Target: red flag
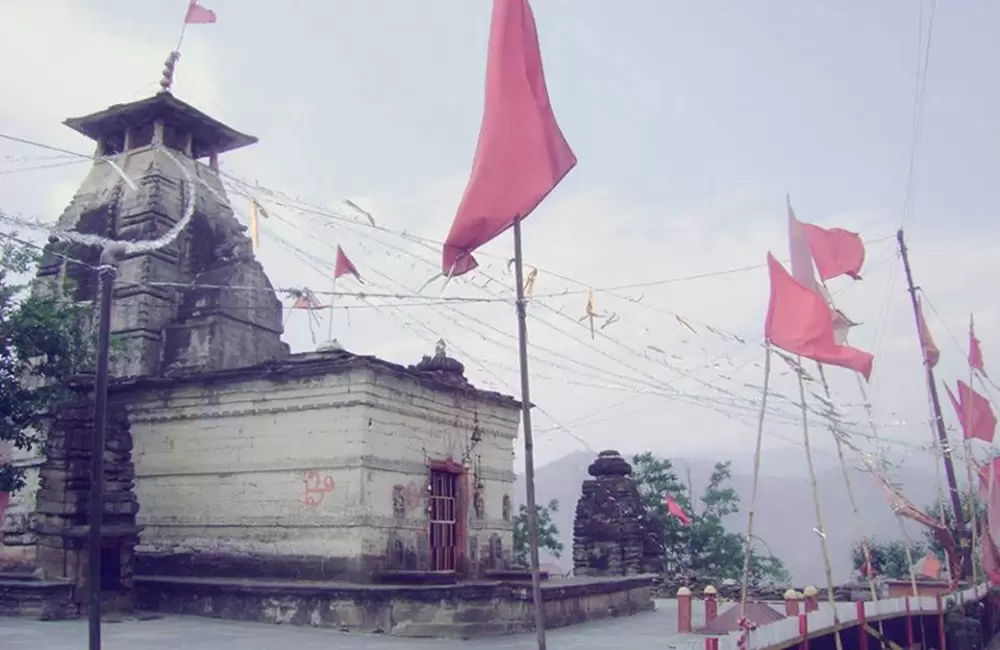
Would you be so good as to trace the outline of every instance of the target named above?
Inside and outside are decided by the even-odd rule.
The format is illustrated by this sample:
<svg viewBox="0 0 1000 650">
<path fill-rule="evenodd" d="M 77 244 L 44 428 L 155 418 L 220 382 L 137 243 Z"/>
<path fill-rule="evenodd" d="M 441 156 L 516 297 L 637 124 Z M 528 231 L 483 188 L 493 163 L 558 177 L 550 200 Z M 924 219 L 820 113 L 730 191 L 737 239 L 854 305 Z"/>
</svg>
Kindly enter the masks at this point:
<svg viewBox="0 0 1000 650">
<path fill-rule="evenodd" d="M 185 24 L 204 24 L 215 23 L 217 19 L 215 12 L 198 4 L 198 0 L 191 0 L 184 20 Z"/>
<path fill-rule="evenodd" d="M 469 181 L 443 249 L 442 272 L 449 275 L 461 275 L 474 269 L 478 265 L 471 253 L 529 215 L 576 164 L 577 160 L 559 127 L 551 107 L 545 82 L 535 23 L 527 0 L 494 0 L 487 64 L 485 106 L 480 134 Z"/>
<path fill-rule="evenodd" d="M 348 258 L 339 245 L 337 246 L 337 255 L 334 275 L 335 279 L 348 274 L 353 275 L 358 281 L 363 283 L 359 273 L 352 261 Z"/>
<path fill-rule="evenodd" d="M 925 320 L 922 310 L 922 303 L 918 297 L 917 308 L 917 316 L 918 336 L 926 365 L 931 368 L 935 367 L 939 360 L 940 356 L 940 352 L 933 340 Z"/>
<path fill-rule="evenodd" d="M 664 500 L 664 503 L 667 507 L 669 514 L 677 519 L 683 526 L 689 526 L 691 522 L 689 517 L 671 496 L 667 495 Z"/>
<path fill-rule="evenodd" d="M 989 401 L 962 381 L 958 381 L 958 400 L 946 385 L 945 388 L 955 410 L 963 430 L 963 434 L 966 439 L 975 438 L 989 442 L 993 441 L 997 424 L 997 420 L 990 406 Z"/>
<path fill-rule="evenodd" d="M 802 225 L 817 269 L 822 280 L 828 280 L 844 274 L 856 280 L 860 279 L 859 273 L 865 258 L 865 250 L 861 237 L 857 234 L 840 228 L 826 229 L 804 222 Z"/>
<path fill-rule="evenodd" d="M 822 363 L 853 369 L 869 380 L 873 363 L 873 355 L 847 345 L 838 345 L 835 341 L 833 314 L 828 304 L 819 294 L 806 288 L 795 280 L 769 252 L 768 261 L 771 288 L 769 304 L 765 326 L 765 339 L 777 347 Z"/>
<path fill-rule="evenodd" d="M 984 363 L 979 340 L 975 337 L 974 328 L 973 316 L 970 314 L 969 339 L 969 365 L 974 369 L 986 376 L 988 376 L 984 368 Z"/>
</svg>

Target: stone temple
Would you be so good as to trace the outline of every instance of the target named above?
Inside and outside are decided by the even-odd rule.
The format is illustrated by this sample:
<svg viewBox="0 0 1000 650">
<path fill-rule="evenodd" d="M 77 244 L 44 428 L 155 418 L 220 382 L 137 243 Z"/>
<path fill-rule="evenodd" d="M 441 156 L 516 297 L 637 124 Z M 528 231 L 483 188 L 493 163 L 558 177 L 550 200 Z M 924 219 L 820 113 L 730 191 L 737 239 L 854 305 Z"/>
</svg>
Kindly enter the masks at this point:
<svg viewBox="0 0 1000 650">
<path fill-rule="evenodd" d="M 521 405 L 513 398 L 471 386 L 459 361 L 448 357 L 444 344 L 414 365 L 401 365 L 337 348 L 293 354 L 282 340 L 282 306 L 227 199 L 219 173 L 218 156 L 256 142 L 166 92 L 65 122 L 96 143 L 97 160 L 59 221 L 59 229 L 118 240 L 153 240 L 182 225 L 176 238 L 162 249 L 128 255 L 117 264 L 112 329 L 114 343 L 104 475 L 106 498 L 101 555 L 101 592 L 109 610 L 146 610 L 424 636 L 468 636 L 522 631 L 534 625 L 526 571 L 512 565 L 514 454 Z M 43 445 L 15 461 L 27 467 L 29 483 L 5 513 L 0 544 L 0 613 L 62 618 L 85 613 L 88 593 L 87 545 L 93 405 L 92 381 L 83 376 L 74 388 L 78 398 L 54 413 Z M 651 579 L 635 576 L 614 580 L 586 580 L 545 586 L 548 625 L 555 626 L 648 608 Z M 59 241 L 46 248 L 35 287 L 90 305 L 97 299 L 99 248 Z"/>
</svg>

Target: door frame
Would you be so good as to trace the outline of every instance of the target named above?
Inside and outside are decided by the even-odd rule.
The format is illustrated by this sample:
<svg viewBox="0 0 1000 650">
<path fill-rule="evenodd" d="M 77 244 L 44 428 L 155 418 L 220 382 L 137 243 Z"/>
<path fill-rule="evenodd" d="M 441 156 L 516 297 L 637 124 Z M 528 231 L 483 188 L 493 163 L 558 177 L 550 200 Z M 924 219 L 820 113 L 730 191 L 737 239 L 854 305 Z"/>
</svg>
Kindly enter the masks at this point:
<svg viewBox="0 0 1000 650">
<path fill-rule="evenodd" d="M 436 472 L 454 475 L 456 488 L 455 556 L 455 572 L 465 575 L 468 538 L 468 507 L 467 470 L 463 464 L 457 462 L 450 456 L 442 460 L 429 460 L 427 482 L 431 486 L 431 473 Z M 431 533 L 430 512 L 428 512 L 427 537 L 429 550 Z"/>
</svg>

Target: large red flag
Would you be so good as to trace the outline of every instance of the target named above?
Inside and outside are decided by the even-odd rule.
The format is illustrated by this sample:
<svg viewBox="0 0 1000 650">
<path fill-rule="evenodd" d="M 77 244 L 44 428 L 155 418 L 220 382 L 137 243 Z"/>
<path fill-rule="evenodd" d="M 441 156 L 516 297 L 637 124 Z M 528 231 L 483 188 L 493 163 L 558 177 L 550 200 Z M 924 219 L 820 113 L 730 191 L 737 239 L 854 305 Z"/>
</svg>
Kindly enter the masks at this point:
<svg viewBox="0 0 1000 650">
<path fill-rule="evenodd" d="M 353 275 L 359 282 L 363 282 L 357 269 L 353 262 L 349 259 L 338 244 L 334 276 L 335 279 L 348 274 Z"/>
<path fill-rule="evenodd" d="M 958 399 L 945 384 L 946 391 L 955 410 L 966 439 L 975 438 L 989 442 L 993 441 L 997 424 L 997 420 L 987 399 L 973 390 L 967 384 L 958 380 Z"/>
<path fill-rule="evenodd" d="M 940 352 L 934 342 L 926 323 L 922 310 L 922 303 L 918 297 L 917 308 L 917 316 L 918 336 L 921 346 L 925 362 L 930 368 L 935 367 L 940 359 Z"/>
<path fill-rule="evenodd" d="M 191 0 L 185 18 L 185 24 L 204 24 L 215 23 L 217 19 L 215 12 L 200 5 L 197 0 Z"/>
<path fill-rule="evenodd" d="M 809 358 L 822 363 L 853 369 L 869 380 L 874 359 L 871 354 L 846 345 L 837 345 L 835 340 L 833 315 L 830 307 L 820 295 L 797 282 L 769 252 L 768 261 L 770 277 L 770 298 L 765 327 L 765 336 L 768 342 L 789 352 Z"/>
<path fill-rule="evenodd" d="M 443 249 L 442 272 L 447 275 L 462 275 L 478 266 L 471 253 L 531 213 L 578 161 L 559 128 L 551 106 L 545 82 L 535 22 L 527 0 L 494 0 L 488 56 L 484 115 L 470 178 Z"/>
<path fill-rule="evenodd" d="M 969 338 L 969 365 L 987 377 L 987 374 L 984 368 L 984 363 L 979 340 L 975 337 L 973 316 L 970 313 Z"/>
<path fill-rule="evenodd" d="M 840 228 L 826 229 L 803 222 L 802 226 L 808 242 L 816 268 L 822 280 L 828 280 L 844 274 L 856 280 L 860 279 L 860 271 L 865 259 L 865 249 L 861 237 L 857 234 Z"/>
</svg>

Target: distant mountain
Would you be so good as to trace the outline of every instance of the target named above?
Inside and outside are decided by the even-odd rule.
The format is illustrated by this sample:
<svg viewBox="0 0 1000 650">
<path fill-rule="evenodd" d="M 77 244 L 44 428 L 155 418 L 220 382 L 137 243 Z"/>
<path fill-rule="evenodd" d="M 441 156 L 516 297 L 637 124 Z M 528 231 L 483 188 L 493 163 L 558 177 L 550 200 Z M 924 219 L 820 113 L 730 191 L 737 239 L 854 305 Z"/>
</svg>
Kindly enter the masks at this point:
<svg viewBox="0 0 1000 650">
<path fill-rule="evenodd" d="M 818 534 L 814 530 L 817 520 L 802 449 L 788 448 L 765 452 L 759 484 L 754 531 L 785 564 L 797 584 L 826 582 Z M 852 542 L 860 536 L 872 536 L 888 539 L 900 538 L 902 534 L 879 483 L 868 473 L 851 469 L 850 477 L 860 516 L 861 530 L 852 512 L 840 464 L 827 457 L 817 460 L 817 483 L 834 578 L 838 583 L 848 578 L 851 572 L 850 549 Z M 536 469 L 537 502 L 544 504 L 557 499 L 561 509 L 553 516 L 566 551 L 557 559 L 543 553 L 543 562 L 551 562 L 567 569 L 572 569 L 572 535 L 574 515 L 582 481 L 588 478 L 587 467 L 596 458 L 591 452 L 575 452 Z M 696 495 L 700 494 L 717 460 L 732 460 L 733 486 L 742 499 L 741 511 L 727 523 L 733 532 L 745 533 L 747 511 L 752 487 L 752 456 L 728 459 L 700 456 L 671 459 L 681 482 L 688 482 L 688 472 Z M 937 497 L 937 479 L 933 471 L 905 467 L 893 472 L 893 480 L 902 483 L 905 494 L 920 507 L 931 502 Z M 517 477 L 515 502 L 524 501 L 523 475 Z M 922 538 L 921 531 L 912 525 L 908 528 L 914 538 Z"/>
</svg>

